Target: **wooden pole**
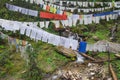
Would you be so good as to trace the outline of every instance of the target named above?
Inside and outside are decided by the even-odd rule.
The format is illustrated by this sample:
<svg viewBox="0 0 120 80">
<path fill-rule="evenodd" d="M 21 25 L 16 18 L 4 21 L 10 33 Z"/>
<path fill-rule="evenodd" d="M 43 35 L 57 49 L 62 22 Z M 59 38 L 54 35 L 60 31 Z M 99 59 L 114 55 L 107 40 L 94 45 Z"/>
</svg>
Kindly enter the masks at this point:
<svg viewBox="0 0 120 80">
<path fill-rule="evenodd" d="M 112 74 L 113 80 L 118 80 L 116 75 L 111 64 L 109 65 L 111 74 Z"/>
<path fill-rule="evenodd" d="M 108 54 L 108 72 L 109 70 L 108 75 L 111 75 L 109 74 L 110 72 L 110 66 L 109 68 L 110 62 L 110 55 L 109 48 L 109 44 L 107 43 L 106 47 Z"/>
<path fill-rule="evenodd" d="M 108 60 L 95 60 L 97 61 L 91 61 L 91 63 L 101 63 L 108 62 Z M 110 61 L 114 61 L 114 59 L 110 59 L 112 60 L 109 60 Z"/>
<path fill-rule="evenodd" d="M 86 55 L 88 54 L 82 53 L 80 53 L 81 55 L 93 61 L 96 61 L 96 59 L 92 58 L 93 57 Z"/>
</svg>

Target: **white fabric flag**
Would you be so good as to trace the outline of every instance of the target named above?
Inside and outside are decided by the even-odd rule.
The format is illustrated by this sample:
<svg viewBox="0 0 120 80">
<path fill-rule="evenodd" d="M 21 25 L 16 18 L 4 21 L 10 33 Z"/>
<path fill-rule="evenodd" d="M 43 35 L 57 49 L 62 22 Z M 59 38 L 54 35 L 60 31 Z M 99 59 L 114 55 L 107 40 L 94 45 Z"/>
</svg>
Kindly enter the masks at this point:
<svg viewBox="0 0 120 80">
<path fill-rule="evenodd" d="M 65 39 L 65 37 L 60 37 L 60 46 L 64 46 L 65 42 L 66 37 Z"/>
<path fill-rule="evenodd" d="M 109 15 L 106 15 L 106 20 L 109 21 Z"/>
<path fill-rule="evenodd" d="M 84 21 L 83 18 L 78 19 L 80 20 L 80 24 L 83 24 Z"/>
<path fill-rule="evenodd" d="M 60 9 L 60 15 L 64 14 L 63 13 L 62 9 L 61 11 Z"/>
<path fill-rule="evenodd" d="M 7 23 L 8 25 L 8 23 L 5 19 L 1 25 L 1 27 L 5 29 L 6 25 Z"/>
<path fill-rule="evenodd" d="M 89 2 L 89 5 L 92 6 L 92 2 Z"/>
<path fill-rule="evenodd" d="M 61 20 L 62 25 L 65 27 L 65 20 Z"/>
<path fill-rule="evenodd" d="M 54 38 L 54 43 L 57 47 L 60 43 L 60 36 L 54 35 L 55 39 Z"/>
<path fill-rule="evenodd" d="M 35 26 L 39 26 L 38 25 L 39 22 L 33 22 L 34 27 Z"/>
<path fill-rule="evenodd" d="M 22 8 L 21 12 L 22 14 L 26 14 L 27 15 L 29 11 L 29 9 L 23 8 Z"/>
<path fill-rule="evenodd" d="M 72 26 L 72 19 L 68 19 L 68 26 Z"/>
<path fill-rule="evenodd" d="M 78 4 L 81 8 L 82 5 L 82 2 L 78 2 Z"/>
<path fill-rule="evenodd" d="M 73 15 L 72 16 L 73 26 L 76 26 L 76 24 L 79 18 L 79 15 L 75 14 Z"/>
<path fill-rule="evenodd" d="M 43 4 L 43 10 L 46 10 L 46 6 L 47 5 Z"/>
<path fill-rule="evenodd" d="M 71 8 L 71 12 L 74 12 L 74 9 L 76 8 Z"/>
<path fill-rule="evenodd" d="M 80 12 L 80 9 L 78 9 L 78 12 Z"/>
<path fill-rule="evenodd" d="M 74 3 L 74 6 L 76 6 L 76 1 L 72 2 Z"/>
<path fill-rule="evenodd" d="M 110 19 L 114 19 L 112 17 L 112 14 L 110 14 Z"/>
<path fill-rule="evenodd" d="M 112 17 L 112 19 L 115 19 L 115 14 L 113 14 Z"/>
<path fill-rule="evenodd" d="M 42 40 L 43 32 L 40 30 L 38 30 L 36 36 L 36 40 Z"/>
<path fill-rule="evenodd" d="M 50 34 L 44 31 L 43 34 L 42 40 L 43 42 L 47 42 L 48 40 L 48 38 L 47 38 L 49 35 Z"/>
<path fill-rule="evenodd" d="M 20 30 L 20 34 L 24 34 L 23 35 L 25 34 L 26 27 L 27 29 L 26 25 L 21 25 Z"/>
<path fill-rule="evenodd" d="M 48 43 L 55 45 L 54 43 L 55 37 L 53 34 L 49 34 L 48 37 Z"/>
<path fill-rule="evenodd" d="M 93 15 L 91 14 L 89 14 L 88 17 L 88 24 L 91 24 L 92 23 L 92 19 Z"/>
<path fill-rule="evenodd" d="M 68 20 L 64 20 L 64 25 L 67 26 L 69 25 Z"/>
<path fill-rule="evenodd" d="M 60 5 L 62 6 L 62 1 L 60 1 Z"/>
<path fill-rule="evenodd" d="M 45 28 L 48 28 L 49 24 L 49 21 L 46 21 L 45 24 Z"/>
<path fill-rule="evenodd" d="M 15 31 L 15 27 L 13 27 L 14 24 L 10 22 L 12 21 L 8 21 L 8 23 L 6 23 L 6 28 L 5 26 L 6 30 Z"/>
<path fill-rule="evenodd" d="M 96 23 L 99 23 L 100 21 L 100 17 L 99 16 L 94 18 L 96 18 Z"/>
<path fill-rule="evenodd" d="M 12 25 L 13 23 L 14 30 L 19 30 L 21 25 L 21 23 L 16 21 L 11 21 Z"/>
<path fill-rule="evenodd" d="M 84 18 L 84 24 L 87 25 L 88 24 L 88 20 L 85 16 Z"/>
<path fill-rule="evenodd" d="M 28 0 L 24 0 L 27 2 L 28 2 Z"/>
<path fill-rule="evenodd" d="M 28 36 L 29 38 L 32 28 L 30 26 L 26 28 L 26 36 Z"/>
<path fill-rule="evenodd" d="M 86 7 L 88 7 L 88 2 L 86 2 Z"/>
<path fill-rule="evenodd" d="M 92 9 L 92 12 L 94 12 L 94 9 Z"/>
<path fill-rule="evenodd" d="M 78 41 L 76 40 L 70 39 L 70 45 L 73 50 L 77 50 L 78 46 Z"/>
<path fill-rule="evenodd" d="M 30 3 L 33 3 L 33 0 L 30 0 Z"/>
<path fill-rule="evenodd" d="M 38 11 L 32 10 L 29 9 L 28 11 L 28 15 L 35 16 L 37 17 L 38 15 Z"/>
<path fill-rule="evenodd" d="M 66 48 L 70 48 L 70 39 L 66 38 L 64 47 Z"/>
<path fill-rule="evenodd" d="M 67 1 L 67 6 L 69 3 L 69 1 Z"/>
<path fill-rule="evenodd" d="M 118 17 L 118 14 L 115 14 L 115 19 L 119 18 Z"/>
<path fill-rule="evenodd" d="M 83 3 L 83 7 L 86 7 L 86 3 L 84 1 Z"/>
<path fill-rule="evenodd" d="M 40 4 L 40 0 L 36 0 L 36 3 L 39 4 Z"/>
<path fill-rule="evenodd" d="M 93 1 L 92 3 L 92 7 L 96 6 L 95 5 Z"/>
<path fill-rule="evenodd" d="M 56 28 L 59 28 L 60 25 L 59 21 L 52 21 L 55 25 Z"/>
<path fill-rule="evenodd" d="M 36 34 L 36 29 L 34 28 L 32 28 L 30 36 L 30 38 L 35 40 Z"/>
<path fill-rule="evenodd" d="M 46 27 L 45 26 L 45 25 L 43 21 L 41 22 L 40 23 L 40 28 Z"/>
<path fill-rule="evenodd" d="M 105 19 L 105 16 L 104 15 L 99 17 L 102 19 Z"/>
<path fill-rule="evenodd" d="M 73 22 L 73 26 L 76 26 L 78 19 L 74 19 L 72 20 Z"/>
<path fill-rule="evenodd" d="M 18 6 L 14 6 L 14 10 L 12 11 L 19 11 L 19 7 Z"/>
<path fill-rule="evenodd" d="M 95 24 L 96 22 L 96 18 L 94 17 L 93 16 L 92 20 Z"/>
</svg>

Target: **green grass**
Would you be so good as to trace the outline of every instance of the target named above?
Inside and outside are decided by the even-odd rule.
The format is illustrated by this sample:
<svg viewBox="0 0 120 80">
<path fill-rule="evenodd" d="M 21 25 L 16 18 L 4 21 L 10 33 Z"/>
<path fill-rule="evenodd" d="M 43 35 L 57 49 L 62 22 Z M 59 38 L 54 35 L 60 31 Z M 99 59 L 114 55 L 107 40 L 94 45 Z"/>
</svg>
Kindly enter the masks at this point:
<svg viewBox="0 0 120 80">
<path fill-rule="evenodd" d="M 41 43 L 41 45 L 39 46 L 41 46 L 38 56 L 38 67 L 44 71 L 46 73 L 50 73 L 57 69 L 59 67 L 63 65 L 67 62 L 71 60 L 70 59 L 65 57 L 65 56 L 62 55 L 55 51 L 55 47 L 49 44 L 45 44 Z"/>
<path fill-rule="evenodd" d="M 25 65 L 26 65 L 25 61 L 23 59 L 20 55 L 20 53 L 17 53 L 13 50 L 16 48 L 12 47 L 11 50 L 8 45 L 3 46 L 5 47 L 4 51 L 1 52 L 1 56 L 0 59 L 4 61 L 0 63 L 4 63 L 4 67 L 3 65 L 0 65 L 0 78 L 1 76 L 0 80 L 1 80 L 2 77 L 2 79 L 5 78 L 5 80 L 8 80 L 6 76 L 13 77 L 15 78 L 13 79 L 17 79 L 19 77 L 20 79 L 21 73 L 21 72 L 25 70 L 24 64 Z M 5 56 L 6 59 L 4 59 Z"/>
<path fill-rule="evenodd" d="M 107 58 L 108 57 L 108 53 L 107 52 L 99 52 L 98 56 L 103 58 Z M 113 59 L 115 59 L 114 53 L 109 53 L 110 54 L 110 58 Z"/>
<path fill-rule="evenodd" d="M 44 43 L 40 41 L 41 42 L 36 43 L 32 41 L 31 41 L 34 48 L 36 47 L 36 48 L 38 55 L 36 61 L 37 59 L 37 65 L 43 72 L 44 73 L 51 73 L 66 63 L 70 61 L 71 61 L 71 59 L 66 57 L 62 55 L 57 52 L 56 52 L 55 48 L 56 47 L 50 44 Z M 5 71 L 0 72 L 4 74 L 3 75 L 15 78 L 16 79 L 20 79 L 22 74 L 22 71 L 23 73 L 26 69 L 26 61 L 24 60 L 23 59 L 20 55 L 20 53 L 12 52 L 16 49 L 12 46 L 13 47 L 10 51 L 10 56 L 9 54 L 10 59 L 10 63 L 12 64 L 7 64 L 6 63 L 6 67 L 8 65 L 9 70 L 10 69 L 8 73 L 5 72 L 7 71 Z M 5 50 L 7 49 L 6 47 Z"/>
<path fill-rule="evenodd" d="M 96 42 L 93 38 L 93 36 L 95 36 L 99 39 L 97 40 L 109 40 L 108 36 L 109 32 L 110 31 L 103 30 L 99 30 L 93 33 L 88 32 L 90 33 L 88 34 L 92 36 L 86 40 L 88 41 L 86 42 L 91 43 L 95 43 Z"/>
<path fill-rule="evenodd" d="M 120 80 L 120 60 L 118 59 L 112 62 L 112 64 L 113 66 L 118 79 L 119 80 Z"/>
<path fill-rule="evenodd" d="M 94 35 L 93 33 L 93 35 L 98 37 L 100 40 L 105 39 L 107 39 L 107 33 L 109 32 L 105 31 L 96 31 Z"/>
</svg>

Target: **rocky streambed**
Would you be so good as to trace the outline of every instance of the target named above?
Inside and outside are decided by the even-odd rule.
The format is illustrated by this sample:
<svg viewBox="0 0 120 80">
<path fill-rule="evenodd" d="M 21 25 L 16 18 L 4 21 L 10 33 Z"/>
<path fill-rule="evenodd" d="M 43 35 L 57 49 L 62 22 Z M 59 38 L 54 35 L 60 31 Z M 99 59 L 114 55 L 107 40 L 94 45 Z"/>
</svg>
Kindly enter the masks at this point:
<svg viewBox="0 0 120 80">
<path fill-rule="evenodd" d="M 102 64 L 93 63 L 89 63 L 89 61 L 85 61 L 84 63 L 75 62 L 71 62 L 61 68 L 60 68 L 53 73 L 50 77 L 44 79 L 47 80 L 112 80 L 112 78 L 108 70 L 108 67 Z"/>
</svg>

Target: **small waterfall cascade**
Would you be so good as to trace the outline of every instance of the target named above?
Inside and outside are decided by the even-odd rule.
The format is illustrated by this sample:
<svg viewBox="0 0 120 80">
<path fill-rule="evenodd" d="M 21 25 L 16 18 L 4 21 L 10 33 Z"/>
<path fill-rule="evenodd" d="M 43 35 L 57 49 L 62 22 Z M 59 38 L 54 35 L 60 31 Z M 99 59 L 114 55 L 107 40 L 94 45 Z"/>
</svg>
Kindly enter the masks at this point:
<svg viewBox="0 0 120 80">
<path fill-rule="evenodd" d="M 76 62 L 79 63 L 84 63 L 84 57 L 81 56 L 80 53 L 76 52 L 77 56 L 77 58 Z"/>
</svg>

